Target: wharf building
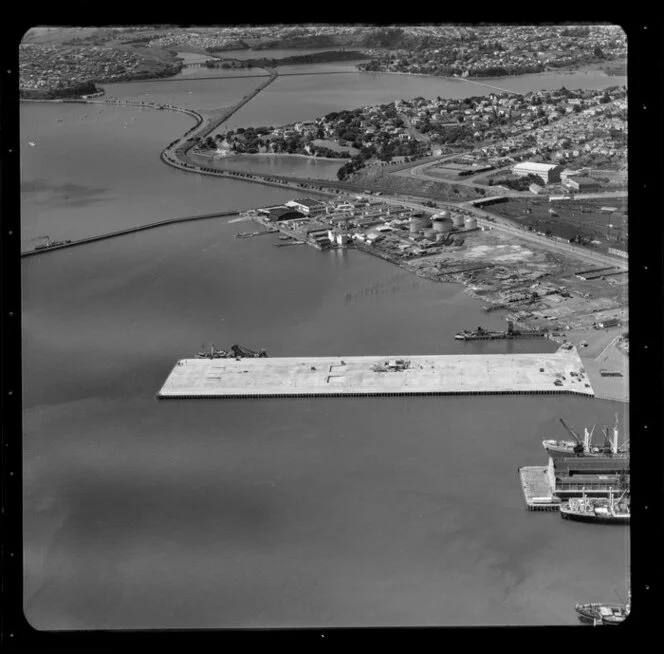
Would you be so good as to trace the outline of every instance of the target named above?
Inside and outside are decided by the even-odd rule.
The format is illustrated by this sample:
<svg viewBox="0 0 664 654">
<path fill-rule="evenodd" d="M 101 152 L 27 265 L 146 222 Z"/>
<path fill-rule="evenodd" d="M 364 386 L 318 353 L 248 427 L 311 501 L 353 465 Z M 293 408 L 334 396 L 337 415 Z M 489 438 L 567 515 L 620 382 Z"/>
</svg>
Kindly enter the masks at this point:
<svg viewBox="0 0 664 654">
<path fill-rule="evenodd" d="M 516 176 L 524 177 L 530 175 L 536 175 L 542 178 L 545 183 L 549 183 L 560 182 L 561 178 L 561 172 L 564 168 L 559 165 L 534 162 L 523 162 L 513 166 L 512 171 Z"/>
<path fill-rule="evenodd" d="M 630 457 L 606 456 L 585 456 L 583 457 L 559 458 L 550 457 L 547 470 L 547 475 L 549 483 L 554 495 L 562 501 L 584 495 L 591 497 L 607 497 L 610 493 L 621 492 L 629 488 L 630 478 Z"/>
<path fill-rule="evenodd" d="M 318 215 L 326 212 L 326 204 L 319 200 L 307 198 L 296 198 L 296 199 L 286 202 L 285 206 L 296 210 L 305 215 Z"/>
<path fill-rule="evenodd" d="M 302 213 L 290 207 L 277 207 L 270 210 L 268 214 L 268 220 L 273 223 L 276 222 L 287 221 L 305 218 L 306 216 Z"/>
</svg>

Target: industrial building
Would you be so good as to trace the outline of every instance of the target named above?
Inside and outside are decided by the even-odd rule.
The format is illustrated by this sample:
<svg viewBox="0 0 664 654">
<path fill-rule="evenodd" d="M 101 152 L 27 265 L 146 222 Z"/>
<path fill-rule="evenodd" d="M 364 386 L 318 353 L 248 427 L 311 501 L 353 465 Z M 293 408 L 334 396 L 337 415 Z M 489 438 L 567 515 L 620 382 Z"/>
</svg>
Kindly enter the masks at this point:
<svg viewBox="0 0 664 654">
<path fill-rule="evenodd" d="M 543 179 L 545 183 L 549 183 L 560 182 L 560 174 L 563 168 L 559 165 L 534 162 L 524 162 L 514 165 L 511 171 L 518 176 L 537 175 Z"/>
<path fill-rule="evenodd" d="M 325 212 L 326 207 L 325 203 L 319 200 L 307 198 L 296 198 L 296 199 L 286 202 L 286 206 L 297 210 L 306 215 L 316 215 Z"/>
<path fill-rule="evenodd" d="M 589 193 L 596 192 L 600 189 L 600 185 L 598 181 L 592 178 L 586 177 L 568 177 L 564 183 L 564 186 L 573 191 L 584 193 Z"/>
<path fill-rule="evenodd" d="M 291 208 L 285 207 L 278 207 L 270 210 L 268 216 L 268 220 L 271 222 L 279 222 L 287 220 L 292 220 L 296 219 L 305 218 L 304 214 Z"/>
<path fill-rule="evenodd" d="M 590 497 L 602 497 L 607 496 L 612 492 L 621 491 L 629 487 L 630 477 L 630 457 L 604 456 L 585 456 L 568 458 L 550 458 L 547 470 L 548 481 L 555 496 L 562 500 L 574 497 L 580 497 L 584 494 Z"/>
</svg>

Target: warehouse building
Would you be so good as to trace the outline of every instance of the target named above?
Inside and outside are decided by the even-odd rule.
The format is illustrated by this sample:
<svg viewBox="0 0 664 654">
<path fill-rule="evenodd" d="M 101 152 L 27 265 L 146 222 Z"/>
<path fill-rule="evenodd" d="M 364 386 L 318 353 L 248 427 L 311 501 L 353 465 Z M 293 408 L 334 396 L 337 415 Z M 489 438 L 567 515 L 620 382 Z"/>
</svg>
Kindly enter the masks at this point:
<svg viewBox="0 0 664 654">
<path fill-rule="evenodd" d="M 276 207 L 278 208 L 271 209 L 268 215 L 269 222 L 279 222 L 287 220 L 291 220 L 306 217 L 302 213 L 291 208 L 285 207 Z"/>
<path fill-rule="evenodd" d="M 629 487 L 630 477 L 630 462 L 629 457 L 610 457 L 598 456 L 596 457 L 550 458 L 547 473 L 550 485 L 555 495 L 563 501 L 572 497 L 580 497 L 584 494 L 590 497 L 605 497 L 612 493 Z"/>
<path fill-rule="evenodd" d="M 511 171 L 516 175 L 524 177 L 528 175 L 536 175 L 540 177 L 547 183 L 560 182 L 560 174 L 563 169 L 560 165 L 549 164 L 534 162 L 524 162 L 514 165 Z"/>
<path fill-rule="evenodd" d="M 571 190 L 582 193 L 588 193 L 597 192 L 601 186 L 595 179 L 587 177 L 569 177 L 564 183 L 565 186 Z"/>
<path fill-rule="evenodd" d="M 306 215 L 311 215 L 323 213 L 325 212 L 326 206 L 324 202 L 315 199 L 305 198 L 299 198 L 286 202 L 286 206 L 297 210 Z"/>
</svg>

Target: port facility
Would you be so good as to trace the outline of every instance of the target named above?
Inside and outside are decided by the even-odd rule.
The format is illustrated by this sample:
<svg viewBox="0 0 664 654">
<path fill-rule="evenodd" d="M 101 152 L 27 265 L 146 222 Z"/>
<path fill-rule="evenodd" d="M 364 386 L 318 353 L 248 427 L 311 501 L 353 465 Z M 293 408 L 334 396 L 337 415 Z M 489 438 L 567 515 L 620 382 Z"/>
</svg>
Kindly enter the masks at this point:
<svg viewBox="0 0 664 654">
<path fill-rule="evenodd" d="M 177 362 L 158 394 L 161 399 L 298 397 L 492 394 L 569 393 L 594 397 L 594 392 L 577 352 L 465 355 L 317 357 L 301 358 L 184 359 Z"/>
</svg>

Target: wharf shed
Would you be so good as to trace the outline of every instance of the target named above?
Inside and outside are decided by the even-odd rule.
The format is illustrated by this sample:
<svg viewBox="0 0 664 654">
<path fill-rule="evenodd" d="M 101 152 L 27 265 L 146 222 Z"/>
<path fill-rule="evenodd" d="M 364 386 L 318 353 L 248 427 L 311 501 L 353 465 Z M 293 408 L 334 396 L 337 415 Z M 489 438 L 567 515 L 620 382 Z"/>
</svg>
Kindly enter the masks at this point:
<svg viewBox="0 0 664 654">
<path fill-rule="evenodd" d="M 294 209 L 287 207 L 278 207 L 270 210 L 268 217 L 269 222 L 278 222 L 287 220 L 291 220 L 305 218 L 305 215 L 298 211 Z"/>
<path fill-rule="evenodd" d="M 325 203 L 319 200 L 308 198 L 296 198 L 296 199 L 286 202 L 286 206 L 301 212 L 307 215 L 317 214 L 325 212 L 326 207 Z"/>
<path fill-rule="evenodd" d="M 555 495 L 561 499 L 573 497 L 579 497 L 583 494 L 600 497 L 629 488 L 630 476 L 630 460 L 628 456 L 609 456 L 591 457 L 549 458 L 548 472 L 549 482 Z"/>
</svg>

